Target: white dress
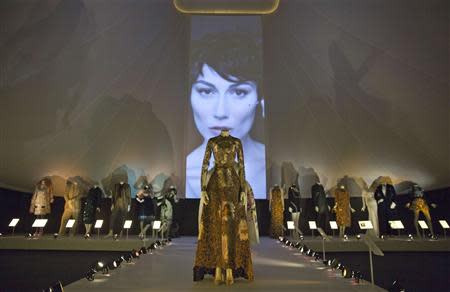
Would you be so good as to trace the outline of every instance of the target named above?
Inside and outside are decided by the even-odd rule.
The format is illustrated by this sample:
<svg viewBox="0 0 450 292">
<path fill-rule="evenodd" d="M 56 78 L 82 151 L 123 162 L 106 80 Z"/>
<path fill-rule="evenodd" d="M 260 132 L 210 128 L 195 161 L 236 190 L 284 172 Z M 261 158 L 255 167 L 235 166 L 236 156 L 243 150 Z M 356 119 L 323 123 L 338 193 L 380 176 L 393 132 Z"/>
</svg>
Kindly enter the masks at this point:
<svg viewBox="0 0 450 292">
<path fill-rule="evenodd" d="M 363 190 L 362 195 L 363 202 L 363 206 L 366 206 L 368 211 L 369 216 L 369 220 L 372 222 L 373 228 L 372 230 L 368 230 L 367 233 L 379 237 L 379 227 L 378 220 L 377 207 L 377 203 L 374 197 L 373 193 L 365 190 Z"/>
</svg>

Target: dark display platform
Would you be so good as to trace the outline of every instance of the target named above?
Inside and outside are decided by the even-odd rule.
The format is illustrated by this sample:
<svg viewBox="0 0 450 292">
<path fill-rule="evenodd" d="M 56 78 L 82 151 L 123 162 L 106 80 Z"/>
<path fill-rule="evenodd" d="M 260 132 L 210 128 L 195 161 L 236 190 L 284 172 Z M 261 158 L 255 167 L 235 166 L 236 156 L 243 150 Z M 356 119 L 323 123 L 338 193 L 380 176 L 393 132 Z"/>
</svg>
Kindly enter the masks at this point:
<svg viewBox="0 0 450 292">
<path fill-rule="evenodd" d="M 81 236 L 69 237 L 59 237 L 56 239 L 51 235 L 46 235 L 40 238 L 27 238 L 23 236 L 16 235 L 14 236 L 2 236 L 0 239 L 0 250 L 44 250 L 67 251 L 128 251 L 134 248 L 143 246 L 147 246 L 156 239 L 149 237 L 143 240 L 134 235 L 130 235 L 127 240 L 125 235 L 116 240 L 102 237 L 98 238 L 94 235 L 92 239 L 85 239 Z M 389 252 L 450 252 L 450 239 L 429 240 L 417 239 L 411 240 L 406 236 L 396 236 L 383 240 L 378 240 L 376 243 L 382 251 Z M 358 252 L 369 251 L 363 241 L 351 236 L 347 241 L 336 237 L 331 238 L 325 242 L 325 248 L 326 252 Z M 318 237 L 305 236 L 302 242 L 315 251 L 322 251 L 322 239 Z"/>
</svg>

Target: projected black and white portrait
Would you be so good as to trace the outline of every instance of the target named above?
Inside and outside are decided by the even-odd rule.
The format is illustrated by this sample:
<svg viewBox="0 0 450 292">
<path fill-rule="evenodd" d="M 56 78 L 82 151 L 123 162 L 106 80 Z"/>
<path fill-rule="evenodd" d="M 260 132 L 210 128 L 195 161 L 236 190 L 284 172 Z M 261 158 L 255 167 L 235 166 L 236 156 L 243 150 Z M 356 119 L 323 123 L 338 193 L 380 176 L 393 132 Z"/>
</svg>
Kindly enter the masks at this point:
<svg viewBox="0 0 450 292">
<path fill-rule="evenodd" d="M 208 139 L 218 135 L 222 129 L 229 129 L 232 136 L 239 138 L 243 143 L 246 176 L 255 193 L 256 198 L 266 198 L 265 153 L 265 143 L 253 135 L 252 130 L 256 123 L 262 123 L 264 110 L 264 99 L 262 91 L 262 57 L 261 38 L 257 33 L 259 22 L 251 20 L 252 29 L 244 32 L 235 30 L 200 33 L 201 37 L 193 35 L 191 44 L 190 87 L 189 95 L 191 109 L 196 131 L 201 135 L 201 140 L 187 156 L 186 161 L 186 197 L 197 198 L 200 194 L 200 176 L 203 157 Z M 203 17 L 199 22 L 209 21 L 207 17 Z M 245 23 L 249 23 L 249 19 L 245 19 Z M 243 18 L 235 17 L 238 21 Z M 217 25 L 217 21 L 210 20 Z M 193 32 L 196 26 L 194 21 Z"/>
</svg>

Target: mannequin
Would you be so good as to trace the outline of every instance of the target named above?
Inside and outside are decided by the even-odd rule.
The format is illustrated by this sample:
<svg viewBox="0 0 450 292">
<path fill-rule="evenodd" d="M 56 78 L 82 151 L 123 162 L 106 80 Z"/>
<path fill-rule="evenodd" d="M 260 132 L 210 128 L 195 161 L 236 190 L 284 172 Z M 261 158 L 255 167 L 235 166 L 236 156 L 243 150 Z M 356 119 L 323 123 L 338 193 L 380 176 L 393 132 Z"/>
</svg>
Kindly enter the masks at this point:
<svg viewBox="0 0 450 292">
<path fill-rule="evenodd" d="M 350 204 L 350 196 L 344 185 L 340 185 L 335 191 L 334 196 L 335 194 L 335 204 L 333 208 L 336 214 L 336 221 L 339 228 L 339 233 L 341 238 L 343 238 L 345 234 L 345 228 L 351 226 L 351 212 L 355 211 Z"/>
<path fill-rule="evenodd" d="M 363 204 L 361 211 L 364 212 L 367 207 L 368 213 L 368 218 L 371 222 L 373 226 L 373 229 L 367 230 L 366 234 L 370 234 L 376 237 L 379 237 L 378 212 L 377 202 L 374 197 L 373 193 L 368 190 L 367 186 L 365 186 L 362 191 L 362 206 Z"/>
<path fill-rule="evenodd" d="M 428 205 L 424 197 L 424 193 L 422 188 L 418 184 L 414 184 L 411 189 L 410 198 L 411 202 L 407 203 L 406 206 L 408 208 L 414 213 L 414 225 L 416 230 L 417 236 L 421 236 L 419 231 L 418 222 L 420 212 L 422 212 L 425 217 L 428 226 L 431 233 L 431 238 L 436 239 L 434 232 Z M 431 206 L 436 209 L 437 205 L 432 203 Z"/>
<path fill-rule="evenodd" d="M 131 199 L 131 190 L 129 184 L 122 181 L 119 183 L 114 185 L 114 190 L 112 196 L 111 214 L 109 231 L 106 237 L 111 237 L 114 233 L 116 231 L 120 228 L 122 234 L 123 225 L 127 215 L 127 213 L 130 209 Z"/>
<path fill-rule="evenodd" d="M 298 239 L 301 233 L 299 225 L 300 213 L 301 215 L 302 210 L 300 206 L 300 191 L 298 187 L 294 184 L 289 187 L 288 194 L 288 210 L 291 215 L 291 219 L 294 223 L 295 230 L 294 233 L 294 239 Z"/>
<path fill-rule="evenodd" d="M 201 179 L 201 196 L 204 204 L 200 221 L 197 248 L 194 267 L 194 281 L 202 280 L 205 274 L 214 274 L 214 284 L 220 284 L 225 281 L 228 286 L 234 283 L 234 277 L 242 277 L 253 281 L 253 266 L 251 260 L 251 256 L 247 222 L 245 213 L 245 209 L 247 197 L 245 193 L 245 174 L 242 144 L 240 140 L 230 135 L 228 129 L 222 129 L 219 135 L 208 140 L 202 166 Z M 208 181 L 207 177 L 211 155 L 213 153 L 215 165 Z M 233 169 L 237 157 L 238 173 Z"/>
<path fill-rule="evenodd" d="M 259 244 L 260 240 L 259 239 L 259 234 L 257 217 L 256 204 L 254 197 L 253 191 L 249 183 L 246 180 L 246 187 L 245 192 L 247 196 L 246 204 L 247 202 L 246 211 L 246 218 L 248 227 L 248 231 L 250 243 L 251 245 Z"/>
<path fill-rule="evenodd" d="M 144 185 L 143 188 L 138 191 L 136 198 L 136 212 L 140 225 L 140 229 L 139 238 L 144 239 L 146 235 L 147 230 L 151 227 L 155 218 L 156 209 L 155 206 L 152 193 L 151 186 L 147 185 Z"/>
<path fill-rule="evenodd" d="M 277 238 L 284 235 L 283 229 L 284 219 L 283 213 L 284 211 L 284 193 L 282 188 L 276 183 L 270 191 L 269 206 L 269 210 L 271 214 L 270 235 L 273 238 Z"/>
<path fill-rule="evenodd" d="M 30 213 L 35 215 L 37 219 L 44 219 L 47 215 L 51 213 L 51 205 L 54 201 L 53 192 L 53 186 L 51 180 L 48 178 L 43 178 L 36 184 L 34 192 L 30 202 L 30 206 L 29 211 Z M 43 236 L 43 228 L 38 228 L 34 234 L 34 236 Z"/>
<path fill-rule="evenodd" d="M 82 190 L 78 182 L 68 179 L 66 183 L 66 187 L 64 195 L 65 202 L 64 211 L 61 219 L 59 231 L 59 235 L 65 235 L 66 231 L 66 225 L 69 219 L 74 219 L 76 220 L 74 225 L 70 231 L 71 236 L 74 236 L 76 234 L 81 207 Z"/>
<path fill-rule="evenodd" d="M 91 230 L 96 218 L 96 213 L 100 212 L 101 200 L 103 196 L 103 192 L 99 185 L 94 185 L 88 192 L 86 199 L 84 203 L 83 215 L 82 216 L 85 227 L 85 238 L 90 237 Z"/>
<path fill-rule="evenodd" d="M 158 219 L 161 220 L 161 226 L 162 237 L 170 237 L 170 231 L 172 223 L 173 217 L 173 210 L 177 202 L 178 204 L 177 190 L 174 186 L 170 186 L 168 191 L 159 193 L 161 194 L 156 198 L 157 202 L 157 209 Z"/>
<path fill-rule="evenodd" d="M 328 204 L 327 203 L 326 194 L 323 185 L 319 182 L 321 181 L 317 181 L 311 188 L 311 192 L 314 206 L 314 209 L 317 214 L 317 222 L 318 226 L 322 228 L 325 233 L 329 228 L 329 212 L 330 208 Z"/>
<path fill-rule="evenodd" d="M 390 220 L 392 220 L 393 212 L 396 206 L 395 200 L 396 198 L 396 192 L 392 184 L 385 180 L 379 185 L 377 187 L 374 194 L 374 197 L 377 202 L 378 206 L 378 214 L 380 234 L 381 235 L 391 234 L 391 229 L 388 222 Z"/>
</svg>

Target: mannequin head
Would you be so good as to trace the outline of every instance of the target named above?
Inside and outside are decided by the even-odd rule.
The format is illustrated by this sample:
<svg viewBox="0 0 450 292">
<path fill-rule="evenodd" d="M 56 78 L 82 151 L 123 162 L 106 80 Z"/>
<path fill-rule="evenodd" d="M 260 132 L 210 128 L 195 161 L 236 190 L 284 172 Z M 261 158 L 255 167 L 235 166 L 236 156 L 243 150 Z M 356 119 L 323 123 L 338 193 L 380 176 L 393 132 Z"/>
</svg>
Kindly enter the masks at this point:
<svg viewBox="0 0 450 292">
<path fill-rule="evenodd" d="M 177 190 L 175 186 L 170 186 L 169 188 L 169 192 L 175 194 L 176 195 L 177 194 Z"/>
</svg>

